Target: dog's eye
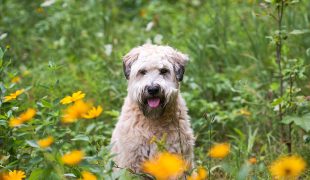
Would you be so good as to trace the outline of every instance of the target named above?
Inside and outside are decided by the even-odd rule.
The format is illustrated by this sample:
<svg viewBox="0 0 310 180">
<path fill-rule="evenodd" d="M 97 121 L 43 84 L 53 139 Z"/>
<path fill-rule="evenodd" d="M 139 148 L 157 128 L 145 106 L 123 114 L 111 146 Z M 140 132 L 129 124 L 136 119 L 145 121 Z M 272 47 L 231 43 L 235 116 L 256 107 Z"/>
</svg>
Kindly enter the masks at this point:
<svg viewBox="0 0 310 180">
<path fill-rule="evenodd" d="M 147 71 L 143 69 L 141 70 L 139 70 L 139 74 L 144 75 L 145 75 Z"/>
<path fill-rule="evenodd" d="M 163 75 L 167 74 L 169 71 L 168 69 L 162 68 L 164 69 L 160 69 L 160 74 Z"/>
</svg>

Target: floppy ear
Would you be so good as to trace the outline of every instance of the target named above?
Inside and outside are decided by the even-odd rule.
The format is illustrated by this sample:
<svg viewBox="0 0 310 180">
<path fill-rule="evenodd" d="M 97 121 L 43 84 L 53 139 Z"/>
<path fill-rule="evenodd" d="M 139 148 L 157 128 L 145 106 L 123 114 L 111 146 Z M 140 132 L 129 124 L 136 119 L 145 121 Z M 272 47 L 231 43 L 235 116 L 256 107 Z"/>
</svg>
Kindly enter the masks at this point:
<svg viewBox="0 0 310 180">
<path fill-rule="evenodd" d="M 172 55 L 172 58 L 174 62 L 174 69 L 176 76 L 176 77 L 178 81 L 182 81 L 183 80 L 183 76 L 185 71 L 185 66 L 189 59 L 188 55 L 182 53 L 176 50 L 175 49 Z"/>
<path fill-rule="evenodd" d="M 123 57 L 123 68 L 124 74 L 127 80 L 129 79 L 130 75 L 131 67 L 133 63 L 133 62 L 137 60 L 140 53 L 140 48 L 138 47 L 133 49 Z"/>
</svg>

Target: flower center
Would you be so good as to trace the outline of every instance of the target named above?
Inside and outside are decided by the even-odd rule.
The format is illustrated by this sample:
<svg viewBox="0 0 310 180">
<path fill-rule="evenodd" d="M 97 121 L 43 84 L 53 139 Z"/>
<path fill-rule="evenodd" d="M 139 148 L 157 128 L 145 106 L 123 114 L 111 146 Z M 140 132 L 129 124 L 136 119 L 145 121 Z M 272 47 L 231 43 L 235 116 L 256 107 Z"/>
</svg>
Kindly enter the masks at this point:
<svg viewBox="0 0 310 180">
<path fill-rule="evenodd" d="M 292 172 L 291 169 L 287 168 L 284 169 L 285 175 L 289 176 L 290 175 L 291 175 Z"/>
</svg>

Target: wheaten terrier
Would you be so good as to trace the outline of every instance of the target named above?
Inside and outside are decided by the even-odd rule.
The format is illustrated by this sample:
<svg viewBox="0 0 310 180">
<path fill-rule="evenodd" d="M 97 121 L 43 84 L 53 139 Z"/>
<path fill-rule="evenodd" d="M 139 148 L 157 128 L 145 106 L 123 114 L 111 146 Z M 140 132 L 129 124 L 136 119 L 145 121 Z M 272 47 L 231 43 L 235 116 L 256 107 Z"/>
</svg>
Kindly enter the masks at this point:
<svg viewBox="0 0 310 180">
<path fill-rule="evenodd" d="M 181 96 L 179 88 L 185 70 L 184 67 L 188 59 L 187 55 L 183 54 L 168 46 L 144 45 L 132 49 L 123 59 L 124 71 L 128 84 L 128 94 L 125 100 L 119 119 L 113 132 L 111 142 L 113 145 L 111 150 L 115 157 L 115 161 L 118 166 L 124 168 L 129 168 L 136 172 L 142 172 L 141 163 L 153 156 L 158 152 L 157 145 L 150 142 L 153 137 L 160 139 L 165 135 L 166 137 L 166 148 L 168 152 L 181 154 L 184 158 L 191 166 L 193 159 L 193 152 L 194 140 L 193 131 L 190 126 L 189 117 L 187 113 L 188 110 L 184 100 Z"/>
</svg>

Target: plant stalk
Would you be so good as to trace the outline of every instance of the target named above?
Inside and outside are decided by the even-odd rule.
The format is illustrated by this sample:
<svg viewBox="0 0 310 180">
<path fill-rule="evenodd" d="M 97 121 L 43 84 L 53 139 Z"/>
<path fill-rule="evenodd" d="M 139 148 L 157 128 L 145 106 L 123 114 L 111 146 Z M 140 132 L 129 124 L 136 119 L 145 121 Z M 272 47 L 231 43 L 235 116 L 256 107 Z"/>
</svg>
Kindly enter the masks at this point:
<svg viewBox="0 0 310 180">
<path fill-rule="evenodd" d="M 276 47 L 276 62 L 278 66 L 279 75 L 280 91 L 280 97 L 283 97 L 284 86 L 283 85 L 282 65 L 282 21 L 284 9 L 284 0 L 281 0 L 281 2 L 277 7 L 277 11 L 278 19 L 277 17 L 278 27 L 278 31 Z M 283 124 L 281 124 L 280 130 L 282 143 L 283 142 L 286 143 L 286 137 L 285 128 Z M 279 106 L 279 110 L 278 114 L 279 122 L 281 122 L 283 118 L 283 112 L 282 105 L 280 102 Z"/>
</svg>

